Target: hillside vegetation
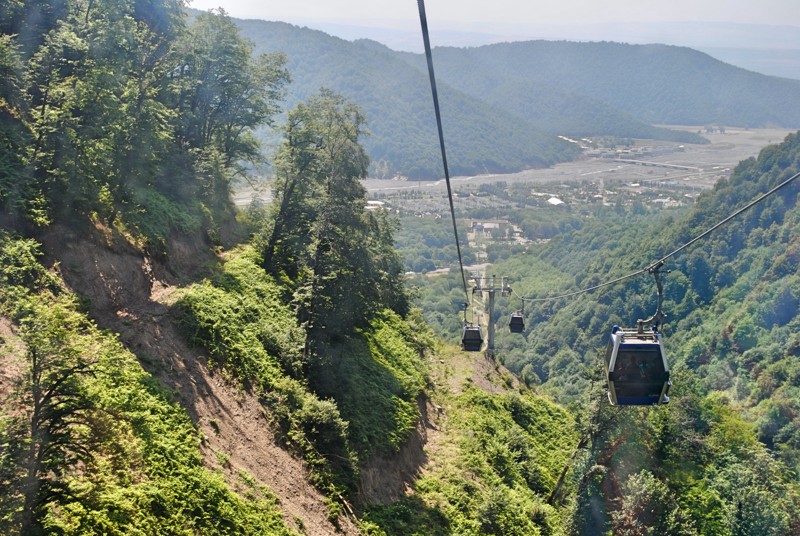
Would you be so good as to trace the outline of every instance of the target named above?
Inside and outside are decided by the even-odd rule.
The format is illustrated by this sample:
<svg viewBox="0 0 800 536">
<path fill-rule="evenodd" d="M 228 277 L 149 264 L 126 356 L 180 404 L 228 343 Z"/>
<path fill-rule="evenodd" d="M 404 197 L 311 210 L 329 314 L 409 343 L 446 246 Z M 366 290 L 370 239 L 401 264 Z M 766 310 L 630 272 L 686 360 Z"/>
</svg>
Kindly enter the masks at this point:
<svg viewBox="0 0 800 536">
<path fill-rule="evenodd" d="M 409 259 L 414 235 L 431 235 L 418 245 L 418 258 L 441 261 L 452 244 L 422 223 L 401 230 L 390 212 L 367 210 L 367 117 L 358 103 L 329 87 L 310 90 L 284 114 L 279 106 L 295 67 L 280 51 L 260 56 L 222 11 L 187 16 L 182 2 L 13 2 L 0 8 L 0 396 L 0 533 L 13 535 L 62 534 L 552 535 L 579 534 L 796 534 L 800 529 L 798 469 L 798 189 L 792 185 L 674 260 L 668 279 L 666 336 L 673 365 L 673 400 L 667 408 L 610 408 L 605 395 L 599 355 L 610 323 L 625 324 L 651 310 L 652 283 L 636 280 L 598 295 L 528 306 L 526 338 L 502 338 L 497 360 L 440 342 L 426 322 L 455 343 L 461 327 L 459 285 L 446 275 L 410 291 L 396 238 Z M 490 252 L 520 291 L 537 297 L 582 288 L 646 265 L 797 171 L 800 139 L 791 135 L 782 145 L 768 148 L 686 211 L 659 213 L 640 205 L 603 207 L 550 219 L 541 214 L 518 214 L 526 230 L 551 242 Z M 231 203 L 231 184 L 263 161 L 255 131 L 269 127 L 275 139 L 273 202 L 237 211 Z"/>
<path fill-rule="evenodd" d="M 114 334 L 101 331 L 80 307 L 79 298 L 64 288 L 62 281 L 39 264 L 40 248 L 33 240 L 15 239 L 4 231 L 0 234 L 0 260 L 2 265 L 0 309 L 4 401 L 0 415 L 0 481 L 4 486 L 0 499 L 0 526 L 5 534 L 131 534 L 236 533 L 291 534 L 283 522 L 277 499 L 270 490 L 250 479 L 247 495 L 233 492 L 220 474 L 204 467 L 200 449 L 202 434 L 170 393 L 145 372 L 136 357 Z"/>
<path fill-rule="evenodd" d="M 545 166 L 577 158 L 576 146 L 561 141 L 556 136 L 637 138 L 687 143 L 707 143 L 697 133 L 652 126 L 657 125 L 715 125 L 751 128 L 771 126 L 798 128 L 800 119 L 793 104 L 800 96 L 799 81 L 771 77 L 733 67 L 692 49 L 674 46 L 532 41 L 467 48 L 437 47 L 433 54 L 452 175 L 499 173 Z M 363 108 L 371 134 L 363 143 L 372 160 L 371 176 L 390 178 L 399 175 L 414 179 L 443 177 L 437 143 L 428 75 L 424 55 L 397 52 L 370 40 L 347 41 L 316 31 L 279 22 L 236 20 L 236 24 L 260 52 L 285 51 L 293 81 L 286 98 L 290 106 L 307 98 L 321 86 L 330 88 Z"/>
<path fill-rule="evenodd" d="M 600 533 L 611 529 L 617 534 L 659 534 L 794 534 L 800 526 L 798 460 L 799 407 L 798 331 L 800 294 L 797 253 L 800 242 L 799 184 L 796 180 L 666 261 L 664 279 L 666 324 L 661 328 L 673 374 L 670 405 L 655 409 L 610 408 L 605 393 L 602 355 L 612 325 L 635 326 L 636 320 L 649 317 L 656 309 L 656 284 L 647 273 L 590 292 L 552 300 L 546 299 L 594 287 L 639 271 L 691 241 L 751 201 L 796 174 L 800 166 L 800 135 L 792 134 L 781 144 L 763 149 L 758 158 L 741 162 L 731 177 L 699 197 L 691 209 L 655 210 L 632 204 L 583 211 L 576 227 L 491 266 L 492 273 L 509 277 L 517 296 L 505 299 L 496 314 L 498 358 L 528 384 L 575 409 L 585 421 L 590 439 L 587 451 L 577 458 L 577 498 L 573 529 L 577 534 Z M 422 289 L 420 302 L 430 323 L 453 340 L 459 336 L 459 324 L 442 310 L 457 311 L 458 281 L 439 277 Z M 508 313 L 521 310 L 520 296 L 532 299 L 523 306 L 527 327 L 524 336 L 507 333 Z"/>
</svg>

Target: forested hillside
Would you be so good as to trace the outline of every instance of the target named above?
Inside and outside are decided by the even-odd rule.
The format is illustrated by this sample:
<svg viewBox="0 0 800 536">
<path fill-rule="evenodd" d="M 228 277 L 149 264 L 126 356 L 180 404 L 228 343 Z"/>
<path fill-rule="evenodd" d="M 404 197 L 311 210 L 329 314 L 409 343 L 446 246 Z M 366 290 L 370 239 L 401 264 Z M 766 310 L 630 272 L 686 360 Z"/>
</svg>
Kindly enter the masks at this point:
<svg viewBox="0 0 800 536">
<path fill-rule="evenodd" d="M 470 48 L 439 47 L 433 51 L 451 171 L 456 175 L 516 171 L 530 167 L 545 166 L 576 157 L 575 148 L 559 143 L 555 136 L 587 137 L 606 136 L 702 143 L 703 139 L 695 133 L 652 126 L 657 125 L 734 126 L 751 128 L 769 126 L 796 128 L 800 123 L 794 104 L 800 96 L 800 82 L 761 75 L 731 66 L 694 50 L 676 46 L 531 41 Z M 236 20 L 243 34 L 254 41 L 257 51 L 285 51 L 293 80 L 286 101 L 291 105 L 302 100 L 321 86 L 329 87 L 362 107 L 372 134 L 363 142 L 374 163 L 370 175 L 381 177 L 437 178 L 443 175 L 438 158 L 427 69 L 423 55 L 397 52 L 370 40 L 346 41 L 323 33 L 278 22 Z"/>
<path fill-rule="evenodd" d="M 799 363 L 800 293 L 797 252 L 800 245 L 800 180 L 795 180 L 667 260 L 663 271 L 666 323 L 661 327 L 673 375 L 669 405 L 653 409 L 611 408 L 606 397 L 602 356 L 612 325 L 630 326 L 656 312 L 656 282 L 645 272 L 633 278 L 625 278 L 687 244 L 764 193 L 796 174 L 800 166 L 800 135 L 793 134 L 781 144 L 764 149 L 757 158 L 742 162 L 730 178 L 698 198 L 691 209 L 647 210 L 641 205 L 620 205 L 587 211 L 574 220 L 579 227 L 491 266 L 492 273 L 509 276 L 515 292 L 496 313 L 498 358 L 530 385 L 579 410 L 591 438 L 578 472 L 574 533 L 657 534 L 795 534 L 800 526 L 800 456 L 800 374 Z M 441 314 L 443 304 L 457 310 L 459 280 L 435 278 L 421 295 L 426 318 L 456 339 L 460 334 L 458 323 Z M 526 328 L 523 336 L 507 333 L 509 314 L 524 308 Z M 571 294 L 618 280 L 623 281 L 585 293 Z"/>
<path fill-rule="evenodd" d="M 277 22 L 253 21 L 237 21 L 243 35 L 253 40 L 258 51 L 285 51 L 293 80 L 287 99 L 289 106 L 301 101 L 321 87 L 330 88 L 358 105 L 366 115 L 370 135 L 363 140 L 372 161 L 371 176 L 390 178 L 398 175 L 416 179 L 439 177 L 443 174 L 438 149 L 427 71 L 414 68 L 395 56 L 390 50 L 348 42 L 317 31 Z M 505 172 L 534 167 L 543 167 L 574 158 L 577 154 L 576 148 L 509 112 L 500 110 L 444 84 L 439 90 L 448 134 L 448 151 L 452 156 L 452 174 L 471 174 L 489 172 Z"/>
<path fill-rule="evenodd" d="M 366 119 L 358 106 L 328 89 L 320 89 L 287 112 L 275 158 L 274 203 L 237 212 L 231 202 L 231 183 L 262 156 L 252 130 L 273 124 L 289 74 L 282 54 L 256 55 L 225 14 L 213 12 L 186 19 L 180 2 L 66 2 L 13 3 L 0 9 L 0 225 L 0 531 L 4 534 L 397 534 L 421 524 L 436 533 L 490 533 L 518 528 L 528 534 L 558 528 L 564 507 L 550 501 L 577 434 L 572 413 L 528 392 L 518 392 L 511 376 L 486 361 L 461 361 L 456 374 L 445 358 L 459 359 L 460 352 L 441 347 L 410 303 L 394 241 L 395 222 L 386 212 L 369 212 L 362 186 L 370 161 L 361 143 Z M 556 444 L 562 454 L 544 460 L 535 453 Z M 419 480 L 430 459 L 445 469 Z M 418 481 L 425 482 L 410 505 L 402 500 Z M 421 505 L 426 515 L 408 520 L 405 513 Z M 485 457 L 486 443 L 509 459 Z"/>
</svg>

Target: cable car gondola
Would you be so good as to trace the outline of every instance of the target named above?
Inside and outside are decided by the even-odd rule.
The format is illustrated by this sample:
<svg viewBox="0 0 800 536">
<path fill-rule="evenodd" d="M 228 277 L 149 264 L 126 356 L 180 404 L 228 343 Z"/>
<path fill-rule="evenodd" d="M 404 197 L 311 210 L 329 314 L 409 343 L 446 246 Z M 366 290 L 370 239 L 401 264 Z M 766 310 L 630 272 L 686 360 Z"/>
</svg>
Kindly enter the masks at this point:
<svg viewBox="0 0 800 536">
<path fill-rule="evenodd" d="M 483 344 L 483 338 L 481 329 L 478 325 L 474 325 L 471 323 L 465 322 L 462 334 L 462 342 L 461 346 L 464 351 L 468 351 L 477 352 L 481 351 Z"/>
<path fill-rule="evenodd" d="M 524 318 L 522 313 L 516 312 L 511 314 L 509 324 L 509 328 L 511 333 L 523 333 L 525 328 Z"/>
<path fill-rule="evenodd" d="M 665 316 L 662 310 L 663 292 L 659 271 L 663 264 L 662 260 L 647 269 L 655 278 L 657 289 L 658 305 L 655 313 L 650 319 L 637 321 L 637 328 L 629 329 L 613 326 L 605 354 L 609 401 L 613 405 L 647 405 L 666 404 L 669 400 L 668 393 L 671 386 L 669 367 L 658 328 Z"/>
<path fill-rule="evenodd" d="M 525 301 L 526 300 L 522 299 L 522 309 L 511 314 L 509 324 L 509 328 L 511 333 L 523 333 L 525 328 L 524 315 L 524 309 Z"/>
<path fill-rule="evenodd" d="M 609 401 L 613 405 L 647 405 L 666 404 L 669 400 L 668 393 L 671 385 L 669 368 L 662 343 L 660 334 L 654 330 L 626 329 L 614 326 L 606 350 L 605 357 L 607 368 L 608 392 Z"/>
</svg>

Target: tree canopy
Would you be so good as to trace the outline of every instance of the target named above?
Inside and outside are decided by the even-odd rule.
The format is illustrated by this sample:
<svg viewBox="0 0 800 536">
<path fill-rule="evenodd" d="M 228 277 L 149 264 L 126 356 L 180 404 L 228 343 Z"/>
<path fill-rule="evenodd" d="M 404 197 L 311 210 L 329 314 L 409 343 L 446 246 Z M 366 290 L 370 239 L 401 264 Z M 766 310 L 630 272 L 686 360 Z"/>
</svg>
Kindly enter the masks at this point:
<svg viewBox="0 0 800 536">
<path fill-rule="evenodd" d="M 74 217 L 75 213 L 123 226 L 127 231 L 157 243 L 173 228 L 187 225 L 203 215 L 197 200 L 212 208 L 212 216 L 229 210 L 230 184 L 245 162 L 260 160 L 252 129 L 272 122 L 288 78 L 281 53 L 253 56 L 251 44 L 239 36 L 236 27 L 223 11 L 203 13 L 187 24 L 181 0 L 166 0 L 158 2 L 110 2 L 14 3 L 1 14 L 0 26 L 7 30 L 0 41 L 0 68 L 5 75 L 0 90 L 0 164 L 0 201 L 6 211 L 39 225 Z"/>
<path fill-rule="evenodd" d="M 402 268 L 394 246 L 391 221 L 386 214 L 367 210 L 366 192 L 359 180 L 366 177 L 369 159 L 359 140 L 364 133 L 365 119 L 358 108 L 331 91 L 324 90 L 290 111 L 284 132 L 284 141 L 277 152 L 272 223 L 265 229 L 263 244 L 264 267 L 276 276 L 289 278 L 296 286 L 295 298 L 301 322 L 307 324 L 311 338 L 345 336 L 355 328 L 365 326 L 379 309 L 388 306 L 403 314 L 409 310 L 400 276 Z"/>
</svg>

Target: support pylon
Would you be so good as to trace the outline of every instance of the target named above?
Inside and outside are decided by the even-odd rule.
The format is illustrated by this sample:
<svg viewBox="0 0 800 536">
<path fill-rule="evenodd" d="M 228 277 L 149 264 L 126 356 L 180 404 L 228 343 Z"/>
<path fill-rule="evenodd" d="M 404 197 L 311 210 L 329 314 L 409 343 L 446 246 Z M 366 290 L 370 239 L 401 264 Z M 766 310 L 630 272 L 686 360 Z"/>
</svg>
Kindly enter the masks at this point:
<svg viewBox="0 0 800 536">
<path fill-rule="evenodd" d="M 507 283 L 507 277 L 498 278 L 494 275 L 489 278 L 475 278 L 476 285 L 473 289 L 473 293 L 478 292 L 486 293 L 488 296 L 488 310 L 487 333 L 487 347 L 486 351 L 487 357 L 494 359 L 494 338 L 495 328 L 493 320 L 493 315 L 495 299 L 495 294 L 498 292 L 505 296 L 511 293 L 512 289 Z"/>
</svg>

